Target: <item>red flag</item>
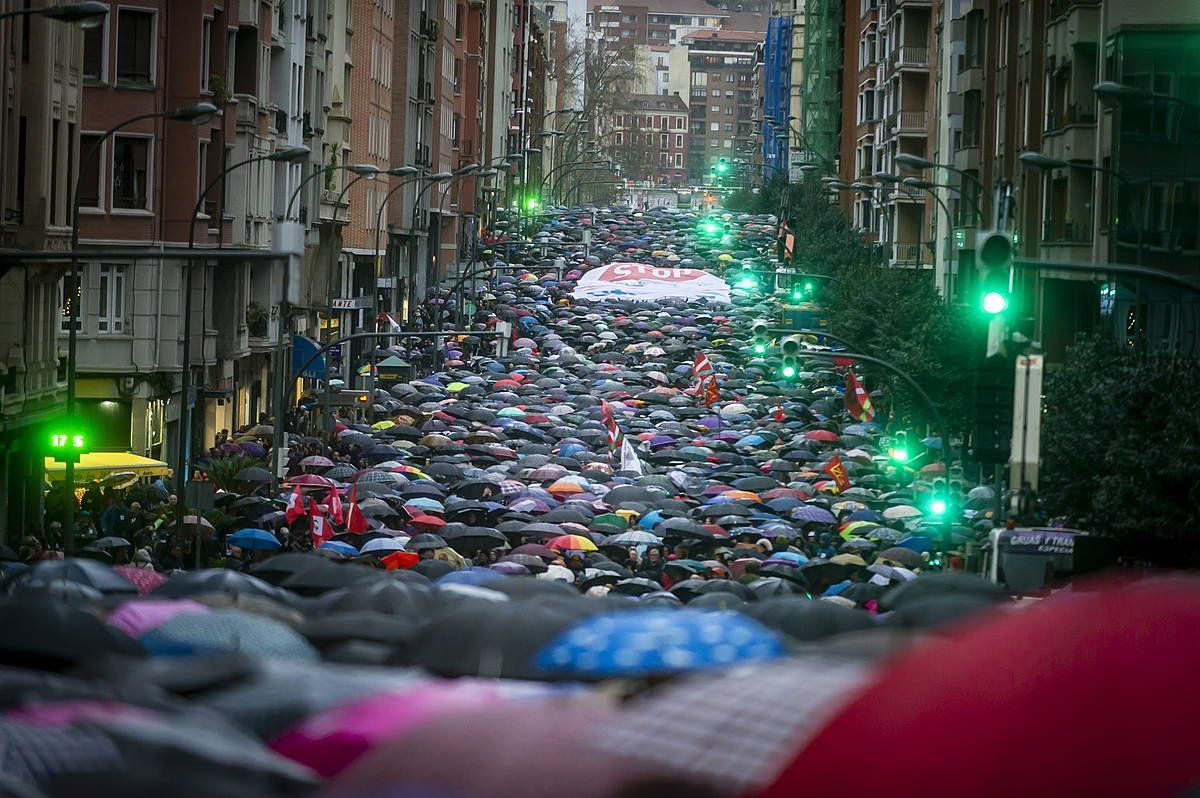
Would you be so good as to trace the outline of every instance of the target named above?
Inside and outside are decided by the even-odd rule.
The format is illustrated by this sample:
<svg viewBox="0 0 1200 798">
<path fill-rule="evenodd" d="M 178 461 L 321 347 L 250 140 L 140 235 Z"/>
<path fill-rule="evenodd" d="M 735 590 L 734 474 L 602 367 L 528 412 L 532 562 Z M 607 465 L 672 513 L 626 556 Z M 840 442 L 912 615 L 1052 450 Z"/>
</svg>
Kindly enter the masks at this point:
<svg viewBox="0 0 1200 798">
<path fill-rule="evenodd" d="M 607 431 L 610 448 L 615 451 L 619 451 L 624 441 L 623 433 L 615 419 L 611 405 L 606 401 L 602 399 L 601 408 L 601 420 Z"/>
<path fill-rule="evenodd" d="M 344 523 L 343 504 L 336 488 L 332 488 L 326 501 L 330 520 L 335 524 L 340 525 Z"/>
<path fill-rule="evenodd" d="M 844 465 L 839 456 L 835 455 L 822 469 L 833 478 L 839 492 L 843 492 L 851 487 L 851 483 L 846 472 Z"/>
<path fill-rule="evenodd" d="M 359 509 L 357 504 L 356 495 L 356 484 L 351 489 L 347 502 L 349 506 L 346 516 L 346 530 L 351 533 L 362 534 L 370 530 L 370 526 L 365 517 Z"/>
<path fill-rule="evenodd" d="M 720 394 L 715 375 L 710 375 L 706 381 L 703 390 L 703 396 L 704 404 L 710 407 L 720 399 Z"/>
<path fill-rule="evenodd" d="M 846 410 L 855 419 L 862 422 L 868 422 L 873 420 L 875 413 L 868 392 L 852 370 L 848 372 L 844 400 Z"/>
<path fill-rule="evenodd" d="M 310 500 L 310 519 L 313 547 L 316 548 L 333 538 L 334 534 L 333 526 L 325 515 L 321 513 L 318 506 L 315 501 Z"/>
<path fill-rule="evenodd" d="M 290 524 L 294 523 L 297 519 L 305 515 L 305 504 L 300 485 L 297 484 L 294 488 L 293 492 L 289 495 L 285 512 L 285 520 Z"/>
<path fill-rule="evenodd" d="M 781 403 L 777 401 L 774 413 L 774 420 L 780 422 L 786 421 L 786 415 L 783 410 Z"/>
<path fill-rule="evenodd" d="M 705 353 L 701 351 L 697 351 L 692 368 L 693 374 L 698 380 L 712 375 L 714 371 L 713 365 Z"/>
</svg>

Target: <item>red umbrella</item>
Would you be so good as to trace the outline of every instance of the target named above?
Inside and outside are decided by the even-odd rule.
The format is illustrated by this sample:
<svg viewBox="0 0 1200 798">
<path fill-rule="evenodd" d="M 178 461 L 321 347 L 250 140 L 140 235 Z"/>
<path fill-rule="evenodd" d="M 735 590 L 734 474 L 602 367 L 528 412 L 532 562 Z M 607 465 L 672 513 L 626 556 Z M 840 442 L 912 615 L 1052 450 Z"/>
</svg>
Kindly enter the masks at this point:
<svg viewBox="0 0 1200 798">
<path fill-rule="evenodd" d="M 840 439 L 838 434 L 829 430 L 822 430 L 818 429 L 809 431 L 804 434 L 804 439 L 825 442 L 838 442 Z"/>
<path fill-rule="evenodd" d="M 139 595 L 146 595 L 168 580 L 166 576 L 151 570 L 139 568 L 131 565 L 121 565 L 112 567 L 120 575 L 135 586 Z"/>
<path fill-rule="evenodd" d="M 297 485 L 332 487 L 336 484 L 328 478 L 314 474 L 303 474 L 288 478 L 285 482 L 286 485 Z"/>
<path fill-rule="evenodd" d="M 1030 609 L 1002 614 L 992 620 L 926 644 L 896 658 L 873 683 L 813 735 L 799 739 L 799 752 L 762 798 L 804 795 L 887 795 L 896 797 L 929 795 L 929 785 L 896 777 L 936 752 L 939 778 L 945 784 L 970 784 L 969 792 L 977 798 L 998 798 L 1017 795 L 1105 798 L 1178 796 L 1200 781 L 1200 763 L 1194 755 L 1193 710 L 1200 706 L 1200 682 L 1194 678 L 1193 665 L 1200 652 L 1200 586 L 1182 581 L 1152 580 L 1131 587 L 1053 597 Z M 863 741 L 882 728 L 888 729 L 888 745 L 871 747 L 870 766 L 863 766 Z M 1041 755 L 1053 750 L 1053 762 Z"/>
</svg>

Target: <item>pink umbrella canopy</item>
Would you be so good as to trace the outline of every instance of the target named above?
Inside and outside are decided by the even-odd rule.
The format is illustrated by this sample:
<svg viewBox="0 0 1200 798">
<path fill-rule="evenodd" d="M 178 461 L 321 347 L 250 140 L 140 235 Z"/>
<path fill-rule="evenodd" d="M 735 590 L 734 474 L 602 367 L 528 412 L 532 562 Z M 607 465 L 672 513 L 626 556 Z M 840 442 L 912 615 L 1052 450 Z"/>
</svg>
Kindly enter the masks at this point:
<svg viewBox="0 0 1200 798">
<path fill-rule="evenodd" d="M 585 746 L 582 739 L 589 731 L 612 716 L 611 711 L 581 699 L 550 699 L 536 702 L 520 701 L 450 712 L 412 728 L 361 759 L 329 784 L 328 797 L 391 794 L 473 796 L 480 798 L 590 798 L 641 794 L 636 789 L 659 777 L 662 770 Z M 706 797 L 712 793 L 702 790 L 686 793 Z"/>
<path fill-rule="evenodd" d="M 424 682 L 405 690 L 372 695 L 362 700 L 339 706 L 311 717 L 275 739 L 270 745 L 276 752 L 309 767 L 326 778 L 336 776 L 369 752 L 411 729 L 446 713 L 493 704 L 500 700 L 498 691 L 491 686 L 468 682 Z"/>
<path fill-rule="evenodd" d="M 212 612 L 207 606 L 188 599 L 171 600 L 131 601 L 119 606 L 107 619 L 108 623 L 136 639 L 152 629 L 181 614 L 189 613 L 198 614 L 206 614 Z"/>
<path fill-rule="evenodd" d="M 113 570 L 117 572 L 136 587 L 138 595 L 145 596 L 167 580 L 166 575 L 150 570 L 129 565 L 114 566 Z"/>
</svg>

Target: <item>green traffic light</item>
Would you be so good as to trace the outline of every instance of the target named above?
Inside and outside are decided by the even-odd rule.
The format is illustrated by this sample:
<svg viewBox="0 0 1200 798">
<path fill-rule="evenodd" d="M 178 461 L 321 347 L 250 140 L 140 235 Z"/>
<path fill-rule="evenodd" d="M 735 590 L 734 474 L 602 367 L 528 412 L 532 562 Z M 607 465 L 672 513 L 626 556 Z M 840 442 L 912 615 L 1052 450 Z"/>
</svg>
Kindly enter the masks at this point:
<svg viewBox="0 0 1200 798">
<path fill-rule="evenodd" d="M 702 225 L 702 232 L 710 235 L 714 235 L 720 232 L 720 226 L 714 222 L 707 222 Z"/>
<path fill-rule="evenodd" d="M 757 281 L 753 277 L 747 276 L 739 280 L 736 284 L 737 287 L 749 289 L 757 286 Z"/>
<path fill-rule="evenodd" d="M 909 454 L 905 448 L 893 448 L 889 450 L 889 458 L 898 463 L 906 463 L 909 459 Z"/>
<path fill-rule="evenodd" d="M 945 514 L 947 510 L 947 505 L 945 501 L 941 499 L 936 499 L 931 502 L 930 507 L 931 514 L 937 516 L 941 516 Z"/>
<path fill-rule="evenodd" d="M 796 367 L 789 365 L 787 365 L 782 368 L 782 376 L 785 378 L 790 378 L 795 377 L 796 373 Z"/>
<path fill-rule="evenodd" d="M 994 315 L 1004 312 L 1008 307 L 1008 299 L 1001 293 L 997 291 L 990 291 L 983 298 L 983 308 L 986 313 Z"/>
<path fill-rule="evenodd" d="M 812 292 L 814 287 L 813 283 L 811 281 L 804 284 L 804 292 Z"/>
<path fill-rule="evenodd" d="M 754 345 L 753 350 L 756 354 L 765 354 L 767 349 L 766 345 L 761 343 Z"/>
</svg>

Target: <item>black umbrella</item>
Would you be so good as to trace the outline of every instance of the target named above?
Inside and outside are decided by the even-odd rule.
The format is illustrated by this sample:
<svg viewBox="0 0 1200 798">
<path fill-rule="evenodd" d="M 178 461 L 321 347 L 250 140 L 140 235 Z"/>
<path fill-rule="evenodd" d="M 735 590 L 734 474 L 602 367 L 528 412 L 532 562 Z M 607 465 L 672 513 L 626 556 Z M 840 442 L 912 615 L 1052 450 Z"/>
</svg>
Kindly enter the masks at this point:
<svg viewBox="0 0 1200 798">
<path fill-rule="evenodd" d="M 188 598 L 207 593 L 223 593 L 233 595 L 245 595 L 286 601 L 286 594 L 273 585 L 255 576 L 225 569 L 204 569 L 195 571 L 177 573 L 152 591 L 154 598 Z"/>
<path fill-rule="evenodd" d="M 845 608 L 829 602 L 796 596 L 771 598 L 748 606 L 745 612 L 767 627 L 776 629 L 799 641 L 813 641 L 846 632 L 857 631 L 873 628 L 874 624 L 866 611 Z"/>
<path fill-rule="evenodd" d="M 45 560 L 37 562 L 27 570 L 10 576 L 1 587 L 0 592 L 18 586 L 31 588 L 42 587 L 62 582 L 73 582 L 95 589 L 104 594 L 119 595 L 136 595 L 137 591 L 133 584 L 105 565 L 88 559 L 70 558 L 62 560 Z"/>
<path fill-rule="evenodd" d="M 450 547 L 461 553 L 466 554 L 484 550 L 488 550 L 507 545 L 508 541 L 504 534 L 494 529 L 467 526 L 460 529 L 447 524 L 441 531 L 441 536 Z M 415 551 L 412 547 L 412 540 L 410 540 L 408 548 Z"/>
<path fill-rule="evenodd" d="M 978 597 L 987 601 L 998 603 L 1004 601 L 1009 597 L 1003 588 L 973 574 L 950 572 L 921 574 L 917 579 L 904 583 L 887 592 L 880 602 L 882 610 L 891 610 L 903 608 L 906 604 L 933 596 L 953 595 Z"/>
<path fill-rule="evenodd" d="M 48 670 L 57 670 L 108 654 L 136 657 L 146 656 L 143 648 L 125 634 L 100 620 L 94 614 L 46 597 L 18 596 L 0 601 L 0 663 L 11 666 Z"/>
<path fill-rule="evenodd" d="M 411 642 L 418 630 L 418 618 L 367 610 L 350 610 L 330 613 L 304 621 L 297 630 L 319 648 L 324 649 L 330 646 L 352 640 L 360 640 L 382 643 L 397 647 Z"/>
<path fill-rule="evenodd" d="M 272 481 L 273 477 L 271 473 L 263 468 L 254 466 L 241 469 L 235 476 L 234 480 L 253 483 L 266 483 Z"/>
<path fill-rule="evenodd" d="M 435 559 L 428 559 L 420 561 L 413 566 L 410 570 L 431 580 L 435 580 L 456 570 L 452 564 L 443 560 Z"/>
<path fill-rule="evenodd" d="M 381 579 L 379 580 L 332 591 L 321 596 L 320 605 L 323 612 L 332 614 L 362 611 L 368 611 L 420 618 L 432 611 L 436 604 L 435 596 L 423 585 L 395 579 Z"/>
<path fill-rule="evenodd" d="M 430 533 L 422 533 L 411 537 L 406 547 L 409 551 L 416 552 L 439 549 L 448 547 L 447 541 L 442 537 L 438 535 Z"/>
<path fill-rule="evenodd" d="M 560 602 L 479 603 L 473 602 L 434 613 L 416 636 L 405 659 L 408 664 L 420 666 L 442 676 L 469 676 L 541 679 L 545 676 L 533 667 L 533 659 L 539 650 L 576 621 L 579 616 Z M 503 581 L 537 581 L 512 579 Z"/>
<path fill-rule="evenodd" d="M 315 596 L 334 590 L 368 583 L 386 578 L 382 572 L 365 566 L 353 564 L 338 565 L 325 559 L 325 566 L 304 570 L 293 574 L 281 582 L 282 587 L 305 596 Z"/>
</svg>

